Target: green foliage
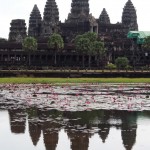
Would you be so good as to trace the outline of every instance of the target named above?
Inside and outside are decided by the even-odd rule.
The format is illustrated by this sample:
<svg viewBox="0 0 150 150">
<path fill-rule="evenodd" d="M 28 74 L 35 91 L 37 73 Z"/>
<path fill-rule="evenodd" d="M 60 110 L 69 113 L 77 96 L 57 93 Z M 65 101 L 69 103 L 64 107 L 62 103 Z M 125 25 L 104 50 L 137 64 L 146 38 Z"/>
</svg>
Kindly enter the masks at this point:
<svg viewBox="0 0 150 150">
<path fill-rule="evenodd" d="M 78 42 L 79 42 L 82 37 L 83 39 L 83 35 L 77 35 L 75 38 L 74 43 L 77 49 L 78 49 Z"/>
<path fill-rule="evenodd" d="M 89 45 L 87 51 L 87 52 L 89 55 L 94 54 L 95 54 L 94 43 L 95 41 L 96 43 L 97 38 L 97 34 L 94 32 L 88 32 L 84 34 L 83 33 L 83 37 L 89 40 L 89 44 L 88 42 Z"/>
<path fill-rule="evenodd" d="M 54 63 L 56 66 L 57 62 L 56 56 L 57 57 L 56 55 L 57 51 L 64 48 L 64 43 L 63 39 L 60 34 L 55 33 L 51 35 L 48 40 L 48 47 L 51 48 L 55 49 L 55 53 L 54 51 L 55 55 L 55 59 Z"/>
<path fill-rule="evenodd" d="M 90 41 L 89 39 L 84 37 L 85 36 L 79 35 L 75 38 L 75 42 L 76 48 L 77 50 L 82 53 L 86 53 L 89 48 L 90 50 L 90 43 L 89 45 Z"/>
<path fill-rule="evenodd" d="M 60 34 L 57 34 L 55 33 L 49 37 L 48 42 L 48 46 L 49 48 L 58 49 L 56 50 L 64 48 L 64 43 L 63 39 Z"/>
<path fill-rule="evenodd" d="M 147 50 L 150 50 L 150 36 L 149 36 L 147 37 L 146 37 L 144 41 L 143 48 Z"/>
<path fill-rule="evenodd" d="M 32 51 L 37 50 L 37 40 L 33 37 L 26 37 L 23 41 L 22 45 L 24 50 Z"/>
<path fill-rule="evenodd" d="M 96 55 L 98 56 L 97 63 L 99 66 L 100 57 L 103 58 L 101 57 L 105 52 L 104 43 L 100 41 L 97 40 L 97 34 L 93 32 L 89 32 L 85 33 L 86 34 L 76 36 L 75 41 L 75 46 L 79 53 L 80 51 L 82 54 L 86 54 L 85 53 L 89 55 L 89 66 L 90 68 L 91 60 L 91 55 Z M 84 63 L 84 60 L 83 61 Z"/>
<path fill-rule="evenodd" d="M 142 70 L 149 70 L 150 69 L 148 65 L 141 67 Z"/>
<path fill-rule="evenodd" d="M 94 41 L 93 46 L 93 48 L 96 54 L 101 55 L 103 55 L 105 52 L 104 43 L 100 41 Z"/>
<path fill-rule="evenodd" d="M 84 38 L 88 38 L 90 41 L 92 43 L 97 40 L 97 34 L 94 32 L 88 32 L 84 34 L 83 35 Z"/>
<path fill-rule="evenodd" d="M 129 62 L 129 60 L 125 57 L 118 57 L 115 61 L 115 63 L 118 69 L 124 69 L 128 66 Z"/>
<path fill-rule="evenodd" d="M 94 53 L 93 44 L 96 40 L 97 38 L 97 37 L 96 33 L 88 32 L 82 35 L 77 35 L 75 39 L 75 45 L 77 50 L 83 53 L 93 54 Z"/>
<path fill-rule="evenodd" d="M 106 69 L 108 69 L 112 70 L 117 68 L 115 64 L 109 63 L 106 67 Z"/>
<path fill-rule="evenodd" d="M 128 65 L 125 67 L 125 69 L 130 70 L 134 69 L 133 68 L 132 66 Z"/>
<path fill-rule="evenodd" d="M 100 54 L 100 55 L 105 53 L 104 43 L 100 41 L 97 41 L 97 34 L 93 32 L 88 32 L 82 35 L 77 35 L 75 39 L 75 45 L 77 50 L 81 52 L 85 53 L 85 52 L 89 54 L 89 55 L 94 54 Z"/>
</svg>

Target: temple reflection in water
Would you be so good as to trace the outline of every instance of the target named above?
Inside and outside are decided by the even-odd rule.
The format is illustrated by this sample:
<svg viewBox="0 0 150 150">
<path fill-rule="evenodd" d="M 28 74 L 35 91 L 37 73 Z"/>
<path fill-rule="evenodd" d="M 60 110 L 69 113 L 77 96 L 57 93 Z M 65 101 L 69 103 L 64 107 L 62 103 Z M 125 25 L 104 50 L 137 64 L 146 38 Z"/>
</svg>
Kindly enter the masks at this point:
<svg viewBox="0 0 150 150">
<path fill-rule="evenodd" d="M 103 144 L 107 141 L 111 128 L 115 128 L 121 132 L 122 144 L 126 150 L 131 150 L 136 141 L 137 120 L 138 112 L 116 111 L 97 110 L 97 111 L 73 112 L 62 112 L 54 110 L 44 110 L 37 108 L 28 108 L 27 110 L 23 109 L 15 109 L 9 110 L 10 126 L 11 132 L 17 134 L 24 133 L 26 126 L 26 121 L 28 124 L 29 134 L 31 138 L 33 145 L 36 146 L 42 134 L 43 134 L 43 141 L 46 150 L 55 150 L 59 142 L 59 133 L 63 128 L 70 141 L 70 150 L 88 150 L 89 146 L 89 142 L 90 138 L 96 134 L 98 134 Z"/>
</svg>

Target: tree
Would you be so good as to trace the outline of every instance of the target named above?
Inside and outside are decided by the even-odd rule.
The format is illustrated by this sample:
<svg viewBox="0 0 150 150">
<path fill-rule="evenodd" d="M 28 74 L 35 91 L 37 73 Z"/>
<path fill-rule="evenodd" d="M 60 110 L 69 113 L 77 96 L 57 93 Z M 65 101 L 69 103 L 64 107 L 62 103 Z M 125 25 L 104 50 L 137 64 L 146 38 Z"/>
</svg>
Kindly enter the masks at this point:
<svg viewBox="0 0 150 150">
<path fill-rule="evenodd" d="M 103 57 L 105 53 L 105 50 L 104 43 L 100 41 L 95 41 L 93 44 L 93 49 L 94 49 L 93 53 L 94 51 L 97 56 L 97 64 L 99 67 L 99 63 L 100 61 Z"/>
<path fill-rule="evenodd" d="M 142 46 L 145 52 L 144 51 L 145 55 L 145 64 L 147 64 L 149 68 L 149 55 L 148 57 L 150 50 L 150 36 L 146 37 L 144 40 L 144 44 Z"/>
<path fill-rule="evenodd" d="M 83 35 L 84 38 L 88 38 L 90 41 L 92 43 L 97 40 L 97 34 L 94 32 L 88 32 L 84 34 Z"/>
<path fill-rule="evenodd" d="M 60 34 L 57 34 L 55 33 L 51 35 L 48 40 L 48 47 L 54 49 L 55 50 L 54 53 L 55 51 L 54 58 L 55 56 L 54 61 L 55 66 L 57 63 L 57 55 L 56 57 L 58 50 L 59 52 L 59 50 L 64 48 L 64 43 L 63 39 Z"/>
<path fill-rule="evenodd" d="M 91 65 L 91 55 L 95 54 L 94 42 L 98 41 L 97 40 L 97 34 L 94 32 L 88 32 L 84 34 L 83 37 L 88 39 L 89 41 L 89 46 L 87 50 L 87 54 L 89 55 L 89 68 Z"/>
<path fill-rule="evenodd" d="M 28 51 L 29 57 L 28 61 L 29 60 L 28 62 L 30 67 L 31 63 L 31 51 L 33 51 L 37 50 L 37 40 L 33 37 L 26 37 L 23 41 L 22 46 L 24 50 Z"/>
<path fill-rule="evenodd" d="M 76 49 L 79 51 L 77 52 L 81 52 L 83 57 L 83 68 L 84 66 L 84 55 L 87 54 L 89 55 L 89 68 L 91 64 L 91 55 L 94 54 L 95 54 L 93 44 L 97 39 L 97 34 L 93 32 L 88 32 L 82 35 L 77 35 L 75 39 L 75 43 Z"/>
<path fill-rule="evenodd" d="M 97 40 L 97 34 L 93 32 L 88 32 L 82 35 L 77 35 L 75 39 L 75 43 L 76 49 L 79 51 L 77 52 L 82 52 L 83 56 L 83 58 L 84 58 L 84 54 L 88 54 L 89 56 L 89 68 L 91 65 L 91 55 L 97 55 L 97 58 L 96 58 L 98 66 L 99 66 L 100 57 L 102 60 L 102 56 L 104 56 L 105 52 L 105 50 L 104 43 L 100 41 Z M 84 59 L 83 60 L 84 63 Z"/>
<path fill-rule="evenodd" d="M 115 63 L 118 69 L 124 69 L 128 66 L 129 62 L 129 60 L 125 57 L 118 57 L 115 61 Z"/>
<path fill-rule="evenodd" d="M 85 66 L 84 63 L 84 56 L 89 48 L 90 46 L 89 42 L 90 44 L 90 42 L 88 38 L 86 38 L 82 35 L 77 35 L 75 39 L 75 44 L 76 48 L 79 53 L 82 53 L 82 66 L 84 67 Z"/>
<path fill-rule="evenodd" d="M 145 38 L 144 41 L 143 48 L 150 51 L 150 36 L 149 36 Z"/>
</svg>

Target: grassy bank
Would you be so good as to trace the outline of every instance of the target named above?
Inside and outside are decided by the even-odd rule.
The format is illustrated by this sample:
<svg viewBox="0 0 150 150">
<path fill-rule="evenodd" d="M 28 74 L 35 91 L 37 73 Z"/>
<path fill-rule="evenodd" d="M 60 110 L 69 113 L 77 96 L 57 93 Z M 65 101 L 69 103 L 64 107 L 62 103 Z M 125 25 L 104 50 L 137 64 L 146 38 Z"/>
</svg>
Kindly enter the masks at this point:
<svg viewBox="0 0 150 150">
<path fill-rule="evenodd" d="M 27 84 L 32 83 L 44 83 L 42 84 L 47 83 L 150 83 L 150 78 L 21 78 L 18 77 L 14 78 L 0 78 L 0 83 L 19 83 L 19 84 L 23 83 Z"/>
</svg>

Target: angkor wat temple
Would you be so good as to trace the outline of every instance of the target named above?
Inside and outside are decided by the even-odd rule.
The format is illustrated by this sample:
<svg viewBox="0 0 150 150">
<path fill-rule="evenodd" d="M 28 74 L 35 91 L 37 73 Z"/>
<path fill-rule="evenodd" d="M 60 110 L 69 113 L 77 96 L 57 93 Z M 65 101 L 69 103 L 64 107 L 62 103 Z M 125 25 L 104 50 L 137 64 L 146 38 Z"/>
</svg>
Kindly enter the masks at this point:
<svg viewBox="0 0 150 150">
<path fill-rule="evenodd" d="M 57 54 L 57 67 L 77 67 L 81 66 L 82 57 L 80 55 L 78 60 L 77 58 L 78 54 L 76 53 L 73 41 L 76 35 L 82 34 L 86 32 L 95 32 L 98 34 L 99 38 L 103 40 L 105 44 L 107 50 L 107 54 L 105 59 L 105 63 L 110 62 L 114 63 L 115 58 L 119 56 L 125 56 L 129 58 L 131 64 L 139 62 L 143 64 L 145 60 L 145 55 L 138 52 L 137 47 L 133 40 L 127 38 L 127 33 L 130 31 L 137 31 L 138 29 L 136 10 L 131 0 L 127 1 L 123 9 L 121 22 L 117 22 L 116 24 L 112 24 L 110 20 L 109 16 L 105 8 L 101 11 L 99 18 L 96 18 L 90 14 L 89 0 L 72 0 L 71 11 L 68 15 L 68 17 L 63 24 L 59 19 L 59 10 L 55 0 L 47 0 L 45 5 L 43 18 L 36 4 L 34 6 L 29 18 L 29 26 L 27 29 L 26 25 L 25 20 L 19 19 L 12 20 L 10 29 L 9 38 L 7 42 L 0 42 L 0 58 L 1 64 L 5 65 L 15 64 L 22 65 L 26 64 L 28 59 L 28 55 L 26 51 L 22 50 L 22 46 L 21 42 L 26 36 L 30 36 L 35 37 L 38 41 L 38 50 L 31 53 L 31 66 L 54 66 L 53 50 L 50 50 L 47 45 L 47 41 L 48 37 L 54 33 L 58 33 L 62 35 L 65 43 L 65 47 L 62 51 Z M 92 56 L 91 66 L 96 67 L 95 57 Z M 85 56 L 85 64 L 87 64 L 88 56 Z M 28 33 L 26 32 L 28 28 Z M 135 62 L 132 61 L 135 60 Z"/>
</svg>

